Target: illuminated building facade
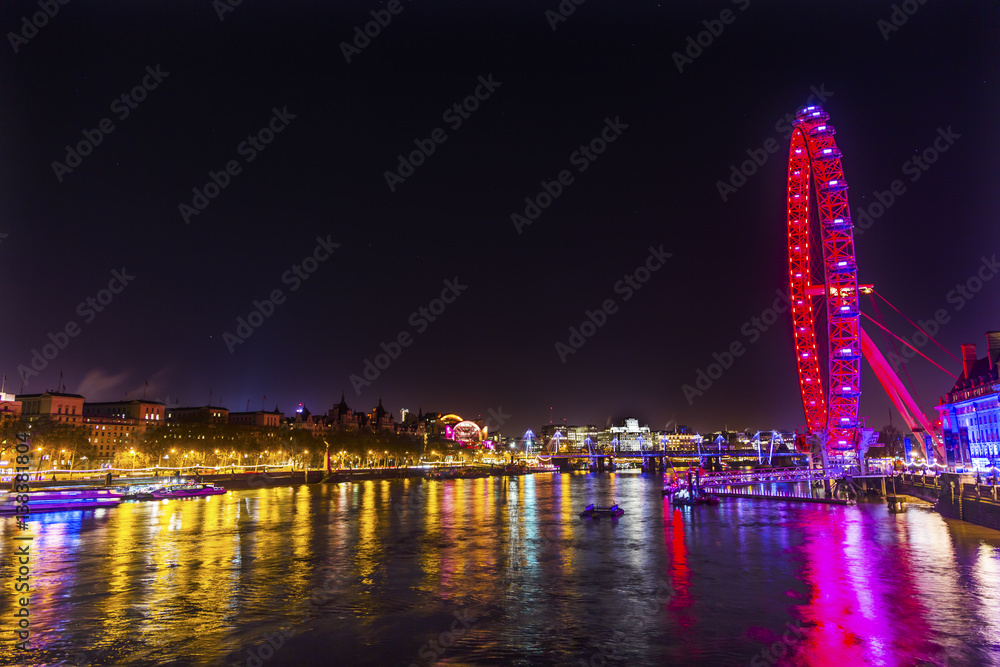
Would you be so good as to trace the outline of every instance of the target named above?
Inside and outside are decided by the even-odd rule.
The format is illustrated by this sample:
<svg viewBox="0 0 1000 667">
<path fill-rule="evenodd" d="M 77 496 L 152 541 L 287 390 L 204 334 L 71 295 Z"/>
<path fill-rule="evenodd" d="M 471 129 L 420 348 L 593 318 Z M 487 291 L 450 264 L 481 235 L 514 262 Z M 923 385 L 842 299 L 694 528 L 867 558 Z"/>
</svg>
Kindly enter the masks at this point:
<svg viewBox="0 0 1000 667">
<path fill-rule="evenodd" d="M 83 415 L 89 417 L 100 417 L 132 420 L 140 427 L 140 431 L 144 431 L 148 426 L 159 426 L 164 424 L 166 420 L 166 407 L 162 402 L 141 400 L 137 399 L 130 401 L 106 402 L 84 402 L 83 407 Z"/>
<path fill-rule="evenodd" d="M 365 413 L 356 413 L 347 405 L 343 392 L 340 402 L 328 411 L 327 418 L 327 423 L 330 428 L 334 430 L 340 430 L 355 431 L 359 430 L 364 423 Z"/>
<path fill-rule="evenodd" d="M 588 437 L 595 447 L 598 442 L 600 430 L 596 425 L 586 425 L 584 426 L 566 426 L 564 434 L 566 439 L 563 442 L 563 448 L 572 451 L 584 451 L 588 448 L 586 442 Z"/>
<path fill-rule="evenodd" d="M 225 408 L 216 406 L 203 406 L 199 407 L 185 407 L 167 408 L 166 413 L 166 417 L 167 421 L 177 423 L 227 424 L 229 420 L 229 410 Z"/>
<path fill-rule="evenodd" d="M 651 432 L 648 426 L 639 426 L 638 419 L 625 419 L 624 426 L 613 426 L 601 433 L 601 441 L 607 441 L 608 447 L 613 447 L 615 451 L 634 452 L 660 446 L 659 442 Z"/>
<path fill-rule="evenodd" d="M 656 443 L 666 450 L 683 451 L 687 452 L 697 450 L 696 438 L 702 437 L 694 433 L 687 432 L 686 429 L 678 429 L 675 431 L 667 431 L 656 433 Z M 712 442 L 713 438 L 706 438 L 702 441 Z"/>
<path fill-rule="evenodd" d="M 135 444 L 143 428 L 137 420 L 118 416 L 85 416 L 82 421 L 88 441 L 96 451 L 93 460 L 96 466 L 111 465 L 116 453 L 126 451 Z M 88 468 L 93 466 L 84 466 Z"/>
<path fill-rule="evenodd" d="M 0 419 L 7 418 L 19 419 L 21 415 L 22 405 L 20 401 L 16 400 L 14 395 L 6 393 L 0 392 Z"/>
<path fill-rule="evenodd" d="M 368 425 L 373 430 L 395 430 L 395 420 L 393 415 L 383 407 L 382 402 L 380 397 L 377 407 L 372 410 L 369 414 Z"/>
<path fill-rule="evenodd" d="M 1000 331 L 987 332 L 987 356 L 977 360 L 976 346 L 972 344 L 962 345 L 963 371 L 947 395 L 936 408 L 939 412 L 948 466 L 969 465 L 979 468 L 987 468 L 1000 464 Z"/>
<path fill-rule="evenodd" d="M 83 416 L 84 397 L 80 395 L 56 392 L 45 392 L 40 394 L 20 394 L 15 396 L 15 400 L 21 403 L 21 415 L 23 421 L 32 422 L 41 419 L 48 419 L 61 422 L 75 424 L 80 424 Z"/>
<path fill-rule="evenodd" d="M 284 416 L 276 409 L 271 412 L 266 411 L 236 412 L 230 412 L 228 416 L 228 423 L 232 425 L 250 426 L 257 427 L 280 427 Z M 296 419 L 298 420 L 302 417 L 302 412 L 297 412 Z M 311 415 L 306 412 L 305 419 L 311 419 Z"/>
</svg>

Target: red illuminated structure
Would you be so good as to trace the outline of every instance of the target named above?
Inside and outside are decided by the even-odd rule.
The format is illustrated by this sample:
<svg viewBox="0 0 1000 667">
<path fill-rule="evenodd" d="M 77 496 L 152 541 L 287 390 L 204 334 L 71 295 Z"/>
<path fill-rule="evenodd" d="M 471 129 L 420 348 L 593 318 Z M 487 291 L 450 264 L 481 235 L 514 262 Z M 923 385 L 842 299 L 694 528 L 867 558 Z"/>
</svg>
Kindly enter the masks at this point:
<svg viewBox="0 0 1000 667">
<path fill-rule="evenodd" d="M 833 454 L 843 454 L 854 449 L 857 444 L 860 359 L 858 281 L 852 227 L 840 152 L 834 139 L 835 131 L 826 112 L 820 106 L 807 106 L 797 112 L 793 127 L 789 156 L 787 198 L 789 269 L 796 358 L 807 427 L 810 433 L 826 432 L 829 451 Z M 817 314 L 814 310 L 814 297 L 825 296 L 827 333 L 827 383 L 822 376 L 816 330 Z M 811 185 L 815 186 L 816 218 L 810 226 Z M 821 246 L 821 257 L 812 257 L 810 242 L 817 238 Z M 814 266 L 817 274 L 822 263 L 822 280 L 814 281 Z"/>
<path fill-rule="evenodd" d="M 888 362 L 860 326 L 859 292 L 874 293 L 872 285 L 859 285 L 846 183 L 832 124 L 827 113 L 820 106 L 807 106 L 797 111 L 790 143 L 787 188 L 787 208 L 790 292 L 796 359 L 808 434 L 825 436 L 828 453 L 841 456 L 855 452 L 860 440 L 858 413 L 860 393 L 860 362 L 863 355 L 919 442 L 930 439 L 939 462 L 946 459 L 940 430 L 925 417 Z M 822 352 L 817 343 L 817 315 L 825 316 L 828 344 Z M 817 313 L 814 303 L 817 297 L 825 297 L 825 313 Z M 821 352 L 827 364 L 825 377 L 821 370 Z M 796 442 L 803 449 L 809 448 L 805 438 Z M 811 202 L 815 201 L 815 219 L 811 218 Z M 901 342 L 927 358 L 902 338 Z M 822 253 L 810 251 L 818 243 Z"/>
</svg>

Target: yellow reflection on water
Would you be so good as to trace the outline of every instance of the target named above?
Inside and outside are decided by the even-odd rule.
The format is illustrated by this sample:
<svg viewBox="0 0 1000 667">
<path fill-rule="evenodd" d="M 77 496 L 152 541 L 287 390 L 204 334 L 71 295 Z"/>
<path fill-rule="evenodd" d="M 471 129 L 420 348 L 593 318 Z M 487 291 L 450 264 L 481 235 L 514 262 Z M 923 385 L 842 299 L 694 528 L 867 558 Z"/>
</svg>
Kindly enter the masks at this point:
<svg viewBox="0 0 1000 667">
<path fill-rule="evenodd" d="M 442 560 L 437 549 L 432 547 L 444 539 L 444 529 L 441 516 L 441 507 L 443 500 L 442 488 L 445 482 L 433 480 L 412 481 L 405 491 L 403 505 L 405 509 L 404 516 L 405 525 L 417 530 L 421 547 L 418 552 L 417 562 L 420 572 L 420 588 L 426 591 L 437 590 L 441 578 Z"/>
<path fill-rule="evenodd" d="M 377 557 L 378 545 L 376 538 L 377 515 L 378 511 L 374 501 L 376 496 L 375 481 L 364 481 L 354 487 L 355 492 L 360 486 L 361 493 L 354 510 L 357 519 L 358 533 L 354 556 L 355 573 L 364 585 L 371 586 L 374 582 L 373 577 L 379 565 Z"/>
<path fill-rule="evenodd" d="M 979 600 L 979 604 L 974 607 L 981 609 L 994 610 L 998 613 L 986 614 L 980 616 L 984 626 L 981 630 L 985 638 L 994 646 L 1000 645 L 1000 549 L 985 543 L 981 543 L 976 553 L 977 558 L 972 569 L 972 575 L 976 583 L 974 589 Z"/>
</svg>

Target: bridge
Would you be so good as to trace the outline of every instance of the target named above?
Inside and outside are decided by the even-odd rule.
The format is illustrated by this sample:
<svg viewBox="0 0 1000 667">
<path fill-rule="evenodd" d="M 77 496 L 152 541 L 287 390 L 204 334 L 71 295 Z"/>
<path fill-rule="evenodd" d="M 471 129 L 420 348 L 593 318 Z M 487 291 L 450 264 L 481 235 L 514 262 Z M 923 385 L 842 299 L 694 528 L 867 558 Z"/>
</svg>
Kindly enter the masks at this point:
<svg viewBox="0 0 1000 667">
<path fill-rule="evenodd" d="M 885 475 L 883 470 L 871 470 L 862 472 L 858 466 L 831 466 L 824 469 L 818 468 L 789 467 L 743 471 L 710 472 L 700 476 L 701 487 L 731 487 L 775 483 L 796 483 L 843 479 L 849 477 L 853 479 L 882 479 Z"/>
<path fill-rule="evenodd" d="M 688 449 L 668 447 L 665 438 L 661 436 L 659 444 L 654 440 L 644 444 L 644 440 L 640 435 L 634 443 L 636 447 L 623 448 L 616 437 L 609 445 L 597 445 L 588 437 L 583 444 L 570 451 L 560 451 L 564 437 L 558 430 L 547 444 L 534 442 L 534 434 L 529 429 L 520 440 L 518 455 L 527 458 L 539 458 L 567 468 L 571 459 L 588 459 L 593 467 L 602 470 L 615 459 L 642 460 L 644 467 L 654 470 L 658 467 L 665 469 L 669 459 L 694 459 L 704 462 L 707 458 L 721 461 L 722 457 L 733 459 L 754 460 L 759 464 L 771 465 L 775 457 L 791 462 L 797 457 L 804 460 L 809 458 L 808 452 L 796 451 L 791 442 L 787 443 L 778 431 L 771 431 L 769 441 L 765 443 L 759 430 L 751 440 L 734 445 L 729 443 L 721 433 L 709 445 L 702 436 L 695 434 Z M 782 448 L 787 451 L 775 451 Z"/>
</svg>

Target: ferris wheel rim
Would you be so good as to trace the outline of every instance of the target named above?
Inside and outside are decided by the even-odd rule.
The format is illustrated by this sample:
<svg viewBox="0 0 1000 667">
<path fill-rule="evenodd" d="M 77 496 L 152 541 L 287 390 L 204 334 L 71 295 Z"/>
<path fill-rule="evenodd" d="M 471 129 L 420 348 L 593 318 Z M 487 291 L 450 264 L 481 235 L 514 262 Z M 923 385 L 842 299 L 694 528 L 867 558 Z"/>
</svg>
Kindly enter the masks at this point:
<svg viewBox="0 0 1000 667">
<path fill-rule="evenodd" d="M 857 269 L 847 191 L 839 149 L 834 138 L 836 131 L 825 112 L 819 105 L 801 108 L 796 115 L 790 140 L 787 179 L 787 211 L 790 295 L 796 360 L 808 433 L 827 432 L 830 451 L 846 451 L 856 446 L 860 389 L 860 355 Z M 810 217 L 810 202 L 814 194 L 816 201 L 816 221 L 822 240 L 820 252 L 824 269 L 822 286 L 812 284 L 810 237 L 815 228 Z M 813 299 L 821 293 L 826 303 L 826 323 L 827 372 L 825 383 L 821 371 Z"/>
</svg>

